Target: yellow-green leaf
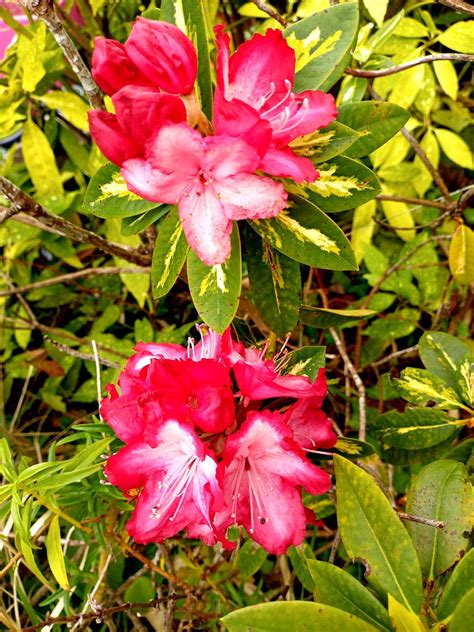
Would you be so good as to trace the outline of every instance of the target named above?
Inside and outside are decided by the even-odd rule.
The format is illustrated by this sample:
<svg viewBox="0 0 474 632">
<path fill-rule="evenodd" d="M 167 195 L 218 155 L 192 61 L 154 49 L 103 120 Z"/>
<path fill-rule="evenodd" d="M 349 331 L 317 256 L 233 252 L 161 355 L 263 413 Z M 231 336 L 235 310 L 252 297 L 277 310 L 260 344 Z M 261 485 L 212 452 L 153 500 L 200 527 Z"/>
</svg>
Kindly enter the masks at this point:
<svg viewBox="0 0 474 632">
<path fill-rule="evenodd" d="M 37 196 L 41 198 L 63 198 L 64 192 L 60 174 L 55 161 L 55 157 L 52 149 L 46 136 L 40 128 L 29 118 L 23 127 L 22 142 L 22 149 L 24 161 L 32 181 L 36 190 Z"/>
<path fill-rule="evenodd" d="M 388 0 L 363 0 L 363 3 L 372 18 L 376 23 L 380 27 L 383 23 L 385 15 L 387 10 L 388 4 Z"/>
<path fill-rule="evenodd" d="M 47 579 L 43 574 L 39 568 L 36 562 L 32 548 L 25 542 L 20 538 L 18 540 L 18 547 L 19 551 L 22 555 L 25 563 L 28 568 L 41 582 L 44 585 L 53 593 L 53 588 Z"/>
<path fill-rule="evenodd" d="M 452 274 L 458 283 L 467 284 L 474 282 L 474 232 L 464 224 L 457 227 L 454 233 L 450 244 L 449 253 L 449 267 Z"/>
<path fill-rule="evenodd" d="M 419 65 L 404 71 L 400 72 L 394 84 L 394 86 L 389 98 L 389 102 L 400 106 L 404 108 L 409 108 L 414 102 L 422 85 L 425 72 L 423 65 Z M 417 49 L 403 61 L 409 61 L 419 56 L 419 52 Z"/>
<path fill-rule="evenodd" d="M 388 596 L 388 604 L 389 614 L 396 632 L 424 632 L 427 630 L 418 616 L 396 600 L 390 593 Z"/>
<path fill-rule="evenodd" d="M 48 561 L 52 572 L 59 585 L 65 590 L 69 590 L 69 583 L 65 566 L 63 550 L 61 544 L 61 536 L 59 522 L 59 518 L 56 514 L 51 522 L 45 542 Z"/>
<path fill-rule="evenodd" d="M 255 3 L 251 2 L 246 2 L 238 9 L 238 13 L 243 16 L 247 17 L 262 18 L 268 18 L 268 14 L 258 8 Z M 267 3 L 268 8 L 272 6 Z"/>
<path fill-rule="evenodd" d="M 453 63 L 449 60 L 435 61 L 433 64 L 434 71 L 440 85 L 444 92 L 452 99 L 456 102 L 458 91 L 458 80 L 456 71 Z"/>
<path fill-rule="evenodd" d="M 456 22 L 439 36 L 438 40 L 445 46 L 460 53 L 474 53 L 474 20 Z"/>
<path fill-rule="evenodd" d="M 366 203 L 356 208 L 354 212 L 353 222 L 351 234 L 351 244 L 355 254 L 357 265 L 363 260 L 366 247 L 371 243 L 375 226 L 374 217 L 376 206 L 375 200 L 371 200 Z"/>
<path fill-rule="evenodd" d="M 415 224 L 412 212 L 407 204 L 394 201 L 382 200 L 382 207 L 385 215 L 390 225 L 394 227 L 397 235 L 404 241 L 408 242 L 415 238 L 416 234 L 414 228 Z"/>
<path fill-rule="evenodd" d="M 473 160 L 472 153 L 467 144 L 462 138 L 453 132 L 446 129 L 435 129 L 434 131 L 441 147 L 449 159 L 462 167 L 469 169 L 473 169 Z"/>
<path fill-rule="evenodd" d="M 414 164 L 419 170 L 419 176 L 413 181 L 413 185 L 417 193 L 422 198 L 431 185 L 433 177 L 417 155 L 414 160 Z M 431 163 L 436 167 L 438 166 L 440 152 L 438 142 L 433 132 L 429 129 L 421 141 L 420 145 L 425 152 Z"/>
<path fill-rule="evenodd" d="M 21 36 L 19 40 L 17 52 L 19 61 L 22 67 L 22 87 L 25 92 L 31 92 L 35 90 L 38 84 L 47 73 L 43 65 L 43 61 L 42 54 L 44 51 L 46 43 L 46 25 L 42 22 L 38 21 L 34 37 L 31 39 L 25 36 Z"/>
<path fill-rule="evenodd" d="M 75 127 L 83 131 L 88 131 L 88 124 L 87 113 L 90 108 L 87 103 L 76 94 L 62 91 L 55 91 L 39 96 L 34 97 L 51 109 L 60 111 L 61 115 Z"/>
</svg>

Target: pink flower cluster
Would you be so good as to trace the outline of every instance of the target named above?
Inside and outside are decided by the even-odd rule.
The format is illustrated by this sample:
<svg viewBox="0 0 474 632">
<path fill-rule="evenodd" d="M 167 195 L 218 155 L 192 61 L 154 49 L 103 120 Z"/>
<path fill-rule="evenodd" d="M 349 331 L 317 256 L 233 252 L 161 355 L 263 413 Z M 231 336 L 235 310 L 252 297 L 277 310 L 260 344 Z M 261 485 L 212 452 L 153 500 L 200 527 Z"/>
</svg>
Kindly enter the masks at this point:
<svg viewBox="0 0 474 632">
<path fill-rule="evenodd" d="M 292 92 L 295 74 L 295 54 L 279 30 L 269 30 L 264 36 L 256 34 L 231 56 L 229 50 L 230 42 L 221 25 L 216 27 L 217 75 L 212 126 L 200 111 L 194 87 L 197 73 L 197 56 L 192 42 L 175 26 L 164 22 L 138 18 L 126 43 L 96 37 L 92 63 L 94 79 L 112 99 L 115 114 L 93 110 L 89 116 L 91 134 L 105 156 L 120 167 L 129 189 L 147 200 L 177 205 L 185 234 L 191 247 L 207 265 L 222 264 L 230 256 L 232 224 L 233 220 L 270 218 L 276 215 L 286 206 L 287 194 L 283 185 L 268 177 L 254 174 L 257 170 L 298 182 L 315 180 L 319 175 L 309 159 L 295 154 L 289 146 L 291 141 L 330 123 L 337 113 L 333 97 L 318 91 Z"/>
<path fill-rule="evenodd" d="M 265 358 L 265 349 L 246 348 L 232 339 L 228 330 L 223 336 L 200 328 L 201 340 L 197 345 L 190 338 L 187 348 L 172 344 L 139 344 L 119 379 L 120 395 L 114 385 L 107 386 L 110 397 L 102 401 L 101 414 L 125 445 L 107 461 L 104 474 L 130 498 L 136 498 L 134 513 L 127 525 L 128 532 L 139 543 L 161 542 L 182 530 L 191 538 L 199 538 L 211 545 L 219 541 L 229 550 L 236 545 L 226 539 L 227 528 L 232 525 L 243 526 L 251 537 L 271 553 L 284 553 L 290 545 L 299 545 L 305 536 L 306 524 L 314 521 L 314 515 L 302 505 L 301 487 L 313 494 L 325 493 L 330 487 L 330 475 L 310 462 L 305 453 L 319 447 L 331 447 L 337 442 L 331 423 L 320 408 L 327 389 L 323 369 L 313 383 L 306 377 L 279 373 L 279 364 Z"/>
</svg>

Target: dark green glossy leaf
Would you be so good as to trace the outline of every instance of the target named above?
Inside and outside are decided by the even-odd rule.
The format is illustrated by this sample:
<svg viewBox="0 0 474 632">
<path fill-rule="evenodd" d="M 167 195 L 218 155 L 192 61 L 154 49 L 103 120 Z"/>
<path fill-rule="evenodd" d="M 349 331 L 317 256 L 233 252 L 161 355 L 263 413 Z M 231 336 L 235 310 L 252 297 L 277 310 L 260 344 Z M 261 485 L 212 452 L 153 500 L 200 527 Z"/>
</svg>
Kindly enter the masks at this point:
<svg viewBox="0 0 474 632">
<path fill-rule="evenodd" d="M 366 576 L 370 585 L 386 600 L 388 592 L 396 597 L 400 602 L 415 612 L 419 612 L 422 600 L 422 584 L 420 566 L 415 549 L 406 530 L 394 511 L 389 501 L 371 476 L 349 461 L 335 454 L 334 460 L 336 476 L 338 525 L 345 548 L 352 559 L 362 559 L 367 569 Z"/>
<path fill-rule="evenodd" d="M 349 61 L 351 46 L 356 35 L 358 23 L 358 4 L 351 2 L 330 7 L 296 23 L 285 30 L 284 34 L 289 44 L 295 49 L 296 57 L 296 67 L 295 90 L 299 92 L 309 89 L 327 91 L 341 76 Z"/>
<path fill-rule="evenodd" d="M 169 212 L 171 207 L 168 205 L 161 205 L 153 209 L 146 211 L 139 215 L 123 218 L 121 225 L 121 235 L 128 236 L 134 235 L 143 231 L 151 225 L 158 221 L 162 217 Z"/>
<path fill-rule="evenodd" d="M 329 125 L 314 132 L 306 136 L 300 137 L 291 142 L 290 145 L 298 154 L 308 157 L 316 164 L 323 162 L 341 154 L 357 140 L 362 134 L 336 121 Z"/>
<path fill-rule="evenodd" d="M 247 248 L 247 263 L 252 301 L 259 311 L 263 319 L 278 336 L 284 336 L 295 329 L 298 319 L 298 311 L 301 294 L 301 280 L 300 267 L 298 263 L 275 250 L 252 230 L 248 230 L 246 242 Z"/>
<path fill-rule="evenodd" d="M 160 226 L 153 254 L 151 278 L 152 288 L 154 298 L 158 298 L 168 293 L 173 286 L 185 262 L 189 249 L 181 224 L 177 209 L 175 206 L 163 221 Z"/>
<path fill-rule="evenodd" d="M 437 613 L 440 620 L 445 619 L 453 613 L 461 599 L 470 591 L 474 589 L 474 549 L 471 549 L 460 561 L 456 566 L 443 590 L 439 603 Z"/>
<path fill-rule="evenodd" d="M 407 525 L 417 550 L 424 576 L 431 580 L 445 571 L 459 559 L 468 546 L 468 539 L 471 528 L 470 517 L 472 493 L 465 466 L 461 462 L 444 459 L 427 465 L 417 476 L 408 498 L 407 511 L 419 517 L 442 521 L 446 524 L 444 529 L 438 529 L 428 526 L 411 522 Z"/>
<path fill-rule="evenodd" d="M 326 346 L 305 346 L 291 352 L 286 356 L 282 370 L 282 374 L 299 375 L 308 376 L 313 383 L 318 375 L 320 369 L 325 367 L 326 351 Z"/>
<path fill-rule="evenodd" d="M 191 249 L 187 261 L 189 287 L 194 304 L 199 314 L 206 324 L 221 334 L 230 324 L 237 310 L 241 286 L 241 254 L 240 239 L 237 225 L 235 222 L 232 237 L 232 250 L 230 258 L 223 265 L 206 266 Z"/>
<path fill-rule="evenodd" d="M 349 323 L 356 322 L 362 319 L 375 315 L 377 312 L 368 309 L 346 310 L 338 310 L 306 306 L 300 307 L 300 320 L 305 324 L 313 327 L 320 328 L 337 327 Z"/>
<path fill-rule="evenodd" d="M 339 227 L 324 213 L 316 206 L 309 201 L 295 195 L 292 199 L 292 206 L 288 212 L 282 212 L 274 218 L 249 222 L 257 233 L 274 248 L 293 259 L 311 266 L 327 269 L 338 270 L 352 270 L 357 268 L 355 258 L 349 242 Z"/>
<path fill-rule="evenodd" d="M 353 158 L 365 156 L 384 144 L 402 128 L 410 116 L 407 111 L 395 104 L 373 101 L 345 104 L 339 108 L 338 117 L 339 122 L 363 134 L 364 135 L 346 150 L 346 154 Z"/>
<path fill-rule="evenodd" d="M 448 625 L 448 632 L 471 632 L 474 628 L 474 587 L 462 597 L 456 608 Z"/>
</svg>

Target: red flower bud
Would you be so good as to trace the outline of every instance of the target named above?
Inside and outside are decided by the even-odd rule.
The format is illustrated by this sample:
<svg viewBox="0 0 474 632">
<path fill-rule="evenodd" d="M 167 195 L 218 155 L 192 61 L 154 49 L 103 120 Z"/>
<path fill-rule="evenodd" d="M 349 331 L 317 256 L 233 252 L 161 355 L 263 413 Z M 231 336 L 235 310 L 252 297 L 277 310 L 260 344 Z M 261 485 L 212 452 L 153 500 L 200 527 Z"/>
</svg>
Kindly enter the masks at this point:
<svg viewBox="0 0 474 632">
<path fill-rule="evenodd" d="M 197 56 L 193 45 L 187 36 L 174 25 L 164 22 L 138 18 L 133 27 L 132 32 L 125 44 L 125 49 L 128 56 L 146 77 L 162 90 L 174 94 L 189 94 L 193 89 L 197 72 Z"/>
</svg>

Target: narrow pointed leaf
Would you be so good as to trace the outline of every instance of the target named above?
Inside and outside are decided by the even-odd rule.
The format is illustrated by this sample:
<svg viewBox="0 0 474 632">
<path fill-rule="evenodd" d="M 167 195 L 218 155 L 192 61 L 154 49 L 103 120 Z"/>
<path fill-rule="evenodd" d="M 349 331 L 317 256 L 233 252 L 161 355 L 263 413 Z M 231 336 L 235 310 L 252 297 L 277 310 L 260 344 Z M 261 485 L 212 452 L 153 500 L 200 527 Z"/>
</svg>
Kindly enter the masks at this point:
<svg viewBox="0 0 474 632">
<path fill-rule="evenodd" d="M 453 613 L 459 602 L 469 591 L 474 589 L 474 549 L 471 549 L 460 561 L 456 566 L 444 588 L 438 607 L 438 618 L 441 620 L 445 619 Z"/>
<path fill-rule="evenodd" d="M 180 221 L 177 208 L 173 208 L 161 224 L 153 253 L 151 278 L 153 294 L 154 298 L 158 298 L 168 293 L 173 286 L 185 262 L 189 249 Z"/>
<path fill-rule="evenodd" d="M 59 518 L 56 514 L 52 519 L 45 542 L 48 560 L 53 575 L 60 586 L 65 590 L 69 590 L 69 583 L 64 560 L 64 556 L 61 544 L 61 536 L 59 522 Z"/>
</svg>

